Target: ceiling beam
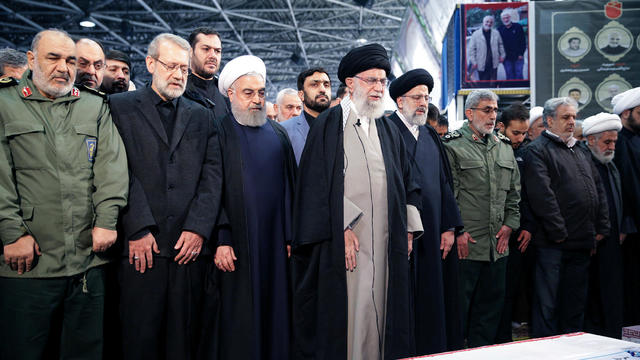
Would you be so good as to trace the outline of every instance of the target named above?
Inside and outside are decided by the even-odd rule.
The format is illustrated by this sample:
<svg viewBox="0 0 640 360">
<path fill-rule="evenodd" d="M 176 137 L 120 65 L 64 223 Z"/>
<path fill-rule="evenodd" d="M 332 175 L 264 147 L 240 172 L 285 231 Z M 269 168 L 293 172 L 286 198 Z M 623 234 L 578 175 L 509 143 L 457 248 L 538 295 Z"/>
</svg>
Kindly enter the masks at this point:
<svg viewBox="0 0 640 360">
<path fill-rule="evenodd" d="M 143 0 L 136 0 L 139 5 L 140 5 L 148 12 L 159 22 L 166 28 L 164 29 L 171 31 L 172 29 L 167 22 L 163 19 Z"/>
<path fill-rule="evenodd" d="M 384 13 L 379 11 L 357 6 L 338 0 L 324 0 L 327 2 L 338 5 L 355 10 L 359 10 L 362 8 L 364 12 L 365 12 L 394 20 L 400 22 L 402 21 L 402 18 Z"/>
<path fill-rule="evenodd" d="M 132 44 L 128 41 L 117 34 L 107 27 L 101 22 L 97 19 L 92 16 L 89 17 L 101 28 L 106 31 L 112 36 L 118 40 L 123 44 L 129 47 L 134 51 L 143 57 L 143 58 L 146 57 L 146 54 L 136 46 Z"/>
<path fill-rule="evenodd" d="M 44 30 L 44 28 L 38 24 L 18 13 L 0 3 L 0 9 L 1 9 L 7 12 L 12 15 L 16 18 L 30 25 L 38 31 L 40 31 Z"/>
<path fill-rule="evenodd" d="M 310 67 L 309 62 L 305 48 L 305 45 L 303 41 L 300 33 L 298 24 L 296 19 L 295 16 L 291 2 L 291 0 L 287 0 L 287 4 L 289 9 L 293 24 L 294 25 L 299 45 L 300 48 L 303 56 L 303 58 L 307 67 Z"/>
</svg>

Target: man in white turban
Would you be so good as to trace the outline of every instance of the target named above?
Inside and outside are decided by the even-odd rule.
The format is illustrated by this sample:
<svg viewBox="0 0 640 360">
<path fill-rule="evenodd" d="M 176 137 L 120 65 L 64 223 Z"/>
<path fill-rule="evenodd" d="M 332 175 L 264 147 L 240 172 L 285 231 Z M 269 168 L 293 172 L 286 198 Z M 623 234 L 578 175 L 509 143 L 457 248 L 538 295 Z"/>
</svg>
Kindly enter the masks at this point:
<svg viewBox="0 0 640 360">
<path fill-rule="evenodd" d="M 620 173 L 623 203 L 623 218 L 622 233 L 629 234 L 623 245 L 624 267 L 625 302 L 624 307 L 624 323 L 635 323 L 640 322 L 640 308 L 636 304 L 637 298 L 640 294 L 640 277 L 635 274 L 640 274 L 640 236 L 637 229 L 640 229 L 640 86 L 616 95 L 612 100 L 613 112 L 620 116 L 623 127 L 619 134 L 614 161 Z"/>
<path fill-rule="evenodd" d="M 265 98 L 266 69 L 262 60 L 255 56 L 245 55 L 231 60 L 220 73 L 218 85 L 220 92 L 230 100 L 231 113 L 219 120 L 220 138 L 224 170 L 223 203 L 224 215 L 220 217 L 216 231 L 217 248 L 211 278 L 219 283 L 212 285 L 208 311 L 213 329 L 204 329 L 211 339 L 209 348 L 202 351 L 202 356 L 217 359 L 289 359 L 290 310 L 287 260 L 291 234 L 291 213 L 294 183 L 295 159 L 286 131 L 275 121 L 266 119 Z"/>
<path fill-rule="evenodd" d="M 530 126 L 528 130 L 528 136 L 531 141 L 535 140 L 545 129 L 545 127 L 542 118 L 543 111 L 543 107 L 539 106 L 531 108 L 530 113 L 529 122 Z"/>
<path fill-rule="evenodd" d="M 620 233 L 622 218 L 622 198 L 619 173 L 613 162 L 618 134 L 622 126 L 619 116 L 614 114 L 606 113 L 600 113 L 583 120 L 583 135 L 587 141 L 586 145 L 592 153 L 592 159 L 599 173 L 606 195 L 608 206 L 610 226 L 610 234 L 597 243 L 594 257 L 592 256 L 589 270 L 588 303 L 585 315 L 585 331 L 611 337 L 619 337 L 623 323 L 623 281 L 622 250 L 620 242 L 622 238 Z"/>
</svg>

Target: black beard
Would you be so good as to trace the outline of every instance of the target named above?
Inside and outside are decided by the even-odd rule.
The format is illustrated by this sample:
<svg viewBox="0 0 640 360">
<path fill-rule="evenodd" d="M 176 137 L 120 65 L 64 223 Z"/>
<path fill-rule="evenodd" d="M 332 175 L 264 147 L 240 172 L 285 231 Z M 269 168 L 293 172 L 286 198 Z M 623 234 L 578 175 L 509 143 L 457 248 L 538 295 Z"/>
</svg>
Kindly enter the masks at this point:
<svg viewBox="0 0 640 360">
<path fill-rule="evenodd" d="M 206 79 L 210 79 L 214 77 L 215 72 L 211 72 L 211 73 L 205 71 L 204 68 L 205 67 L 200 68 L 196 66 L 195 68 L 194 66 L 194 72 L 199 76 L 202 78 Z"/>
<path fill-rule="evenodd" d="M 330 100 L 325 103 L 317 102 L 314 100 L 307 101 L 305 96 L 304 106 L 308 108 L 319 113 L 327 109 L 330 105 Z"/>
<path fill-rule="evenodd" d="M 633 114 L 633 109 L 631 109 L 627 123 L 632 130 L 637 134 L 640 134 L 640 119 L 636 119 Z"/>
</svg>

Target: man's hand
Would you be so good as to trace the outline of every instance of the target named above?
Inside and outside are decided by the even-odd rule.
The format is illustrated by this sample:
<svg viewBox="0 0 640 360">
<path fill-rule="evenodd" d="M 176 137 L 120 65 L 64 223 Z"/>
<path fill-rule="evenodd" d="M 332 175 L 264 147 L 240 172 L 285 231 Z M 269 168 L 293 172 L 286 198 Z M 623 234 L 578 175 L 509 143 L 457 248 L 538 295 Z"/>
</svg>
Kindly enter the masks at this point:
<svg viewBox="0 0 640 360">
<path fill-rule="evenodd" d="M 454 231 L 446 231 L 441 234 L 441 239 L 440 250 L 443 251 L 442 255 L 442 259 L 444 260 L 450 251 L 453 245 L 455 240 L 455 236 Z"/>
<path fill-rule="evenodd" d="M 176 250 L 180 249 L 180 251 L 174 259 L 180 265 L 185 264 L 193 260 L 194 262 L 201 250 L 203 242 L 203 237 L 196 233 L 188 231 L 183 231 L 174 248 Z"/>
<path fill-rule="evenodd" d="M 623 234 L 621 233 L 619 238 L 620 244 L 621 246 L 626 238 L 627 234 Z"/>
<path fill-rule="evenodd" d="M 5 263 L 10 266 L 12 270 L 17 271 L 19 275 L 20 275 L 31 270 L 35 255 L 40 256 L 41 252 L 39 246 L 35 240 L 31 235 L 24 235 L 12 244 L 6 245 L 4 247 L 4 253 Z"/>
<path fill-rule="evenodd" d="M 217 247 L 216 253 L 214 258 L 214 262 L 217 268 L 225 272 L 231 272 L 235 271 L 235 267 L 234 262 L 237 258 L 232 247 L 227 245 L 222 245 Z"/>
<path fill-rule="evenodd" d="M 598 242 L 604 239 L 604 235 L 600 234 L 596 234 L 595 239 Z"/>
<path fill-rule="evenodd" d="M 523 253 L 524 253 L 531 239 L 531 233 L 526 230 L 521 230 L 521 231 L 517 239 L 518 242 L 520 242 L 518 249 Z"/>
<path fill-rule="evenodd" d="M 359 242 L 357 237 L 351 229 L 347 229 L 344 233 L 345 249 L 345 260 L 346 270 L 353 271 L 356 267 L 356 256 L 359 249 Z"/>
<path fill-rule="evenodd" d="M 499 254 L 504 254 L 508 248 L 509 240 L 512 230 L 511 228 L 503 224 L 499 231 L 495 236 L 498 240 L 497 245 L 496 247 Z"/>
<path fill-rule="evenodd" d="M 476 64 L 472 64 L 471 71 L 472 72 L 478 68 L 478 65 Z"/>
<path fill-rule="evenodd" d="M 468 256 L 469 252 L 468 246 L 468 242 L 474 243 L 475 244 L 476 242 L 471 236 L 468 232 L 464 232 L 464 233 L 458 236 L 457 239 L 457 245 L 458 255 L 460 259 L 464 259 Z"/>
<path fill-rule="evenodd" d="M 92 238 L 93 246 L 92 248 L 94 252 L 104 252 L 116 242 L 117 236 L 117 231 L 113 230 L 110 230 L 98 227 L 94 227 L 92 231 Z"/>
<path fill-rule="evenodd" d="M 503 63 L 505 58 L 503 57 L 499 57 L 499 62 L 502 63 Z"/>
<path fill-rule="evenodd" d="M 413 234 L 412 232 L 408 232 L 408 255 L 410 258 L 410 255 L 413 249 Z"/>
<path fill-rule="evenodd" d="M 287 257 L 288 258 L 292 257 L 291 256 L 291 245 L 286 245 Z"/>
<path fill-rule="evenodd" d="M 156 253 L 160 253 L 158 246 L 154 237 L 150 232 L 139 240 L 129 241 L 129 260 L 130 264 L 135 264 L 135 269 L 141 273 L 145 272 L 147 267 L 152 269 L 153 265 L 153 255 L 152 251 Z"/>
<path fill-rule="evenodd" d="M 518 55 L 518 60 L 523 60 L 523 56 L 521 54 L 519 57 Z"/>
</svg>

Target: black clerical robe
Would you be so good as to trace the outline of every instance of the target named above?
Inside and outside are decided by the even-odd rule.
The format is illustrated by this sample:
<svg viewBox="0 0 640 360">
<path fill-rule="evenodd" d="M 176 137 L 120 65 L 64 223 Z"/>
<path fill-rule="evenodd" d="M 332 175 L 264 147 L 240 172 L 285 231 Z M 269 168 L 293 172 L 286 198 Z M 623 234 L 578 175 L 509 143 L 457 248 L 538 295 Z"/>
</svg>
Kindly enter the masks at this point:
<svg viewBox="0 0 640 360">
<path fill-rule="evenodd" d="M 347 359 L 347 285 L 345 267 L 344 216 L 344 178 L 343 111 L 340 105 L 320 113 L 309 133 L 301 159 L 294 208 L 294 231 L 292 257 L 293 305 L 293 337 L 292 356 L 297 359 Z M 413 177 L 411 165 L 406 156 L 405 146 L 397 127 L 380 117 L 375 120 L 383 156 L 387 180 L 388 224 L 389 241 L 386 327 L 384 343 L 384 359 L 413 355 L 415 348 L 412 326 L 412 315 L 407 239 L 407 204 L 420 208 L 420 190 Z"/>
<path fill-rule="evenodd" d="M 608 204 L 610 224 L 610 236 L 606 237 L 597 243 L 596 254 L 592 258 L 589 271 L 589 295 L 585 317 L 585 330 L 600 335 L 616 338 L 620 338 L 623 321 L 623 277 L 622 248 L 619 241 L 620 228 L 622 221 L 622 208 L 621 185 L 618 170 L 613 162 L 603 164 L 594 157 L 592 157 L 601 178 L 606 194 Z"/>
<path fill-rule="evenodd" d="M 424 230 L 423 236 L 414 243 L 412 276 L 414 293 L 415 317 L 416 354 L 421 355 L 443 352 L 456 347 L 463 339 L 461 318 L 457 304 L 457 265 L 449 266 L 451 262 L 458 264 L 454 246 L 444 262 L 441 258 L 440 244 L 441 234 L 450 229 L 461 229 L 462 221 L 452 189 L 449 162 L 437 132 L 430 125 L 420 126 L 417 140 L 398 115 L 394 113 L 388 117 L 399 129 L 405 143 L 408 157 L 415 167 L 416 182 L 420 185 L 422 198 L 421 218 Z"/>
<path fill-rule="evenodd" d="M 632 225 L 623 227 L 622 232 L 629 234 L 623 244 L 624 282 L 625 286 L 624 325 L 637 325 L 640 321 L 640 309 L 637 305 L 637 300 L 640 295 L 640 236 L 637 232 L 640 227 L 640 136 L 625 127 L 618 134 L 614 161 L 620 173 L 623 203 L 623 221 Z"/>
<path fill-rule="evenodd" d="M 206 107 L 212 108 L 216 119 L 222 120 L 230 111 L 229 100 L 221 94 L 218 88 L 218 80 L 215 76 L 212 80 L 204 80 L 191 73 L 188 77 L 187 86 L 185 92 L 185 96 L 204 105 Z"/>
<path fill-rule="evenodd" d="M 284 129 L 272 120 L 260 127 L 241 126 L 230 114 L 218 122 L 224 171 L 223 202 L 225 218 L 219 222 L 217 229 L 217 245 L 231 245 L 237 258 L 234 272 L 223 272 L 215 268 L 211 269 L 207 292 L 211 300 L 206 315 L 212 323 L 204 333 L 204 337 L 210 337 L 209 348 L 201 350 L 201 357 L 217 359 L 289 359 L 290 342 L 290 291 L 286 245 L 291 241 L 291 213 L 296 165 L 292 148 Z"/>
</svg>

